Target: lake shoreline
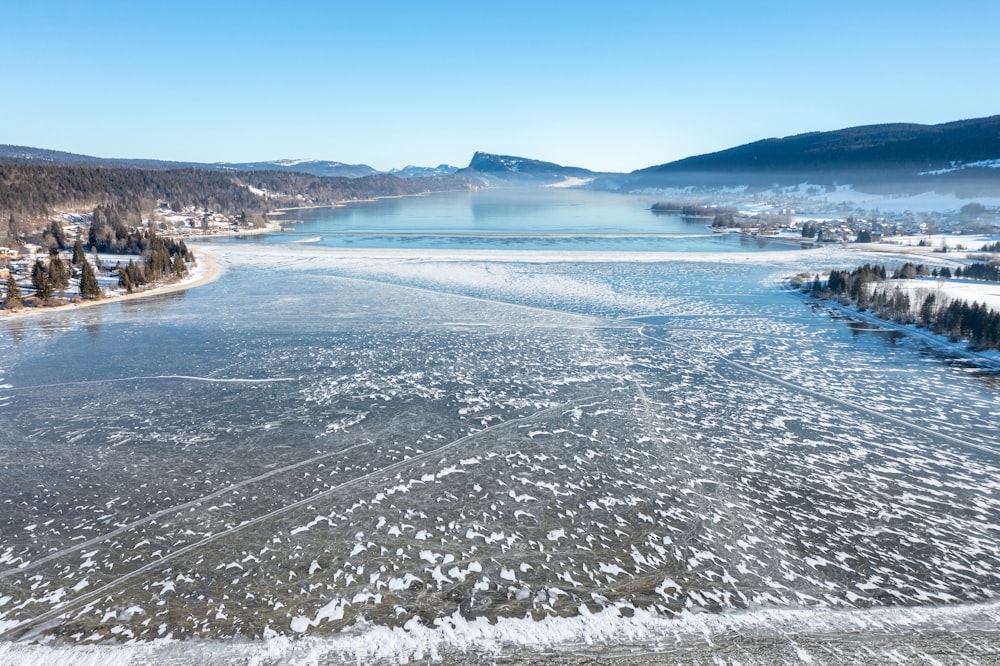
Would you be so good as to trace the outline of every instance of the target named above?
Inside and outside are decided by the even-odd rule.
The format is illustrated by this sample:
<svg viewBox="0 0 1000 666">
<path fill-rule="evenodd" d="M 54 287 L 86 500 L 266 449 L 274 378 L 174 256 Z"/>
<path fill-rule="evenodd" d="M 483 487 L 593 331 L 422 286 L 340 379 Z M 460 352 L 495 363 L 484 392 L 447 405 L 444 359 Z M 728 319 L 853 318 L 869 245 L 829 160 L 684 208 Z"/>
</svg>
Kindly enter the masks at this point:
<svg viewBox="0 0 1000 666">
<path fill-rule="evenodd" d="M 384 200 L 422 197 L 439 194 L 463 192 L 472 191 L 467 189 L 456 189 L 450 190 L 430 191 L 410 194 L 388 195 L 359 199 L 350 199 L 327 204 L 315 204 L 296 206 L 290 206 L 277 208 L 267 214 L 272 215 L 280 216 L 287 212 L 302 210 L 306 210 L 330 208 L 340 208 L 359 203 L 372 203 Z"/>
<path fill-rule="evenodd" d="M 0 321 L 19 319 L 36 315 L 61 313 L 75 311 L 86 308 L 187 290 L 213 282 L 221 275 L 222 270 L 214 254 L 199 247 L 196 266 L 189 267 L 189 275 L 176 282 L 160 284 L 141 291 L 137 291 L 130 294 L 111 294 L 98 299 L 88 300 L 80 300 L 59 305 L 36 307 L 27 307 L 16 311 L 0 310 Z"/>
</svg>

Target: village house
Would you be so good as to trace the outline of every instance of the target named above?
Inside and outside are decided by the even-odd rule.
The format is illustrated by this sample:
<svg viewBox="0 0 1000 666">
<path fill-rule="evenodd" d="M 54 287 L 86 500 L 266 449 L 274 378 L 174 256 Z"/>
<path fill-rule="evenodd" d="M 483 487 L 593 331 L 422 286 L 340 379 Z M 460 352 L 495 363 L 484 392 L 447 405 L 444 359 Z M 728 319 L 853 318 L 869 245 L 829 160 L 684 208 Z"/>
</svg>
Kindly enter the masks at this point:
<svg viewBox="0 0 1000 666">
<path fill-rule="evenodd" d="M 23 244 L 23 251 L 22 255 L 24 259 L 30 261 L 36 258 L 38 255 L 43 253 L 43 249 L 40 245 L 29 243 Z"/>
</svg>

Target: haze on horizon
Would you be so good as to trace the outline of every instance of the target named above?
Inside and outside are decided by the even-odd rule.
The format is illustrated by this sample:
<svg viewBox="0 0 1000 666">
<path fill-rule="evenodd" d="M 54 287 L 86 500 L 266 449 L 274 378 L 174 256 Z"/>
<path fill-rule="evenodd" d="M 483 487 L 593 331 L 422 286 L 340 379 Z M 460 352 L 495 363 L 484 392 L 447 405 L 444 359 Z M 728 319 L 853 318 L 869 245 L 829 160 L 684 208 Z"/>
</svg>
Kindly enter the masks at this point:
<svg viewBox="0 0 1000 666">
<path fill-rule="evenodd" d="M 410 165 L 466 164 L 476 150 L 513 154 L 596 170 L 629 171 L 764 138 L 885 122 L 939 123 L 1000 112 L 1000 91 L 981 77 L 1000 64 L 992 33 L 1000 18 L 1000 4 L 978 1 L 954 3 L 944 12 L 936 2 L 910 2 L 904 10 L 853 1 L 820 6 L 774 1 L 758 7 L 726 1 L 689 7 L 641 1 L 612 7 L 585 2 L 479 4 L 387 2 L 372 6 L 301 2 L 280 5 L 177 2 L 169 8 L 102 1 L 86 4 L 44 1 L 5 7 L 7 53 L 11 54 L 0 112 L 0 142 L 101 156 L 213 162 L 307 157 L 368 164 L 382 170 Z"/>
</svg>

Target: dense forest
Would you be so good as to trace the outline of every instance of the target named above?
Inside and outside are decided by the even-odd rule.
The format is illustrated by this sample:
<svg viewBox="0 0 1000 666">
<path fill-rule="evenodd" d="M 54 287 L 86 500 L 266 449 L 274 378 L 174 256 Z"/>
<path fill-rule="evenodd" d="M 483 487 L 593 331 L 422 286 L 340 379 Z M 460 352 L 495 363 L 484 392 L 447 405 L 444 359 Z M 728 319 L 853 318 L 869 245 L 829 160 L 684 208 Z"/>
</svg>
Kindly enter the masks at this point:
<svg viewBox="0 0 1000 666">
<path fill-rule="evenodd" d="M 90 210 L 103 208 L 114 212 L 122 223 L 148 215 L 159 201 L 168 201 L 177 209 L 190 206 L 234 216 L 255 214 L 260 217 L 275 207 L 297 205 L 328 205 L 340 202 L 384 196 L 406 195 L 466 188 L 468 180 L 452 177 L 401 179 L 384 173 L 359 178 L 321 177 L 298 173 L 272 172 L 229 172 L 195 169 L 161 170 L 22 164 L 0 164 L 0 244 L 10 244 L 22 235 L 39 231 L 49 223 L 44 219 L 60 210 Z"/>
<path fill-rule="evenodd" d="M 267 202 L 244 185 L 234 175 L 217 172 L 192 170 L 158 171 L 61 166 L 11 165 L 0 164 L 0 214 L 4 218 L 14 217 L 18 219 L 47 216 L 60 208 L 88 209 L 101 205 L 137 205 L 151 208 L 157 200 L 167 200 L 183 205 L 198 205 L 223 212 L 234 212 L 246 209 L 254 210 L 266 208 Z"/>
<path fill-rule="evenodd" d="M 1000 350 L 1000 314 L 981 303 L 955 299 L 947 299 L 929 289 L 925 291 L 904 290 L 892 285 L 892 281 L 931 277 L 946 279 L 954 276 L 985 280 L 1000 281 L 1000 266 L 988 263 L 977 263 L 952 271 L 947 268 L 929 270 L 925 265 L 908 263 L 890 271 L 883 265 L 866 264 L 852 271 L 831 271 L 825 283 L 817 275 L 811 280 L 797 280 L 797 286 L 817 298 L 834 300 L 900 323 L 914 324 L 954 339 L 967 339 L 974 349 Z"/>
</svg>

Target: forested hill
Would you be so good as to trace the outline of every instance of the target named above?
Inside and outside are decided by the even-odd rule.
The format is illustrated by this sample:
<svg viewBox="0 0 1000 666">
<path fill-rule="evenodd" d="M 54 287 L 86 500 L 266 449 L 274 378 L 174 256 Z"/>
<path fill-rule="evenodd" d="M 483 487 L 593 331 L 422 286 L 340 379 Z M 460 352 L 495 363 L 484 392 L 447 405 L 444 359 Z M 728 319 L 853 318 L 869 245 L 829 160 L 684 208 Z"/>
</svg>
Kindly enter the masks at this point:
<svg viewBox="0 0 1000 666">
<path fill-rule="evenodd" d="M 292 172 L 230 172 L 196 169 L 160 170 L 129 168 L 105 168 L 27 164 L 0 164 L 0 245 L 10 237 L 39 227 L 45 217 L 62 210 L 90 210 L 99 205 L 122 207 L 144 211 L 150 210 L 161 200 L 177 206 L 192 206 L 232 215 L 248 212 L 263 213 L 282 206 L 311 205 L 329 205 L 340 202 L 378 197 L 407 195 L 467 188 L 468 180 L 454 177 L 436 177 L 405 179 L 383 174 L 354 178 L 321 177 Z"/>
<path fill-rule="evenodd" d="M 236 163 L 221 162 L 211 163 L 185 162 L 146 159 L 104 158 L 45 149 L 10 145 L 0 145 L 0 163 L 17 164 L 55 165 L 160 170 L 172 170 L 189 168 L 224 171 L 271 171 L 304 173 L 319 176 L 356 178 L 381 173 L 364 164 L 349 164 L 326 160 L 282 160 Z"/>
<path fill-rule="evenodd" d="M 131 159 L 103 158 L 60 151 L 4 144 L 0 146 L 0 162 L 5 164 L 74 166 L 89 167 L 123 168 L 164 170 L 171 169 L 196 168 L 203 165 L 191 162 L 181 162 L 144 159 Z"/>
<path fill-rule="evenodd" d="M 862 126 L 827 132 L 814 132 L 781 138 L 771 138 L 713 153 L 696 156 L 636 171 L 627 176 L 626 180 L 631 187 L 684 184 L 747 184 L 809 180 L 819 183 L 831 181 L 873 183 L 920 181 L 935 187 L 943 185 L 953 187 L 975 180 L 984 180 L 1000 183 L 1000 165 L 1000 115 L 935 125 L 897 124 Z"/>
</svg>

